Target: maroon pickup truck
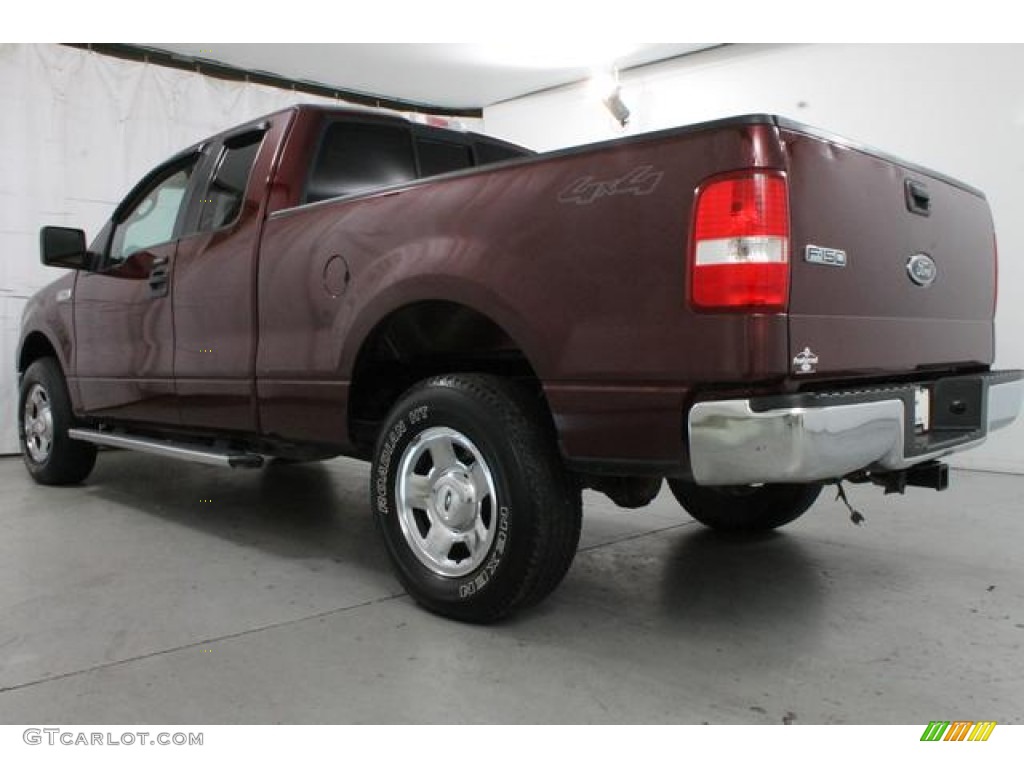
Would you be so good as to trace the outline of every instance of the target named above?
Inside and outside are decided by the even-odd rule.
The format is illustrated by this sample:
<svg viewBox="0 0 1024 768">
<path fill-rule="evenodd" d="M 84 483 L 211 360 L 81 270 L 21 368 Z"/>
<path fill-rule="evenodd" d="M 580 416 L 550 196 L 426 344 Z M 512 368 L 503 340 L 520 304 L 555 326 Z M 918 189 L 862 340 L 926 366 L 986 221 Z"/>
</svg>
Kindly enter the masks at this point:
<svg viewBox="0 0 1024 768">
<path fill-rule="evenodd" d="M 379 114 L 301 105 L 249 123 L 189 148 L 151 172 L 130 192 L 89 247 L 81 230 L 47 227 L 40 233 L 43 263 L 74 270 L 39 292 L 26 306 L 18 355 L 20 431 L 27 468 L 41 484 L 75 484 L 90 474 L 99 444 L 232 467 L 259 467 L 270 457 L 307 461 L 345 455 L 373 461 L 369 499 L 387 550 L 409 594 L 432 611 L 468 621 L 490 621 L 543 599 L 567 573 L 579 540 L 582 488 L 595 488 L 626 508 L 648 504 L 666 479 L 678 502 L 699 522 L 738 534 L 790 523 L 812 505 L 824 483 L 851 480 L 901 491 L 907 486 L 946 487 L 945 455 L 980 444 L 1021 410 L 1021 371 L 993 372 L 996 251 L 990 210 L 982 193 L 954 180 L 779 117 L 755 114 L 540 155 L 484 136 L 434 128 Z"/>
</svg>

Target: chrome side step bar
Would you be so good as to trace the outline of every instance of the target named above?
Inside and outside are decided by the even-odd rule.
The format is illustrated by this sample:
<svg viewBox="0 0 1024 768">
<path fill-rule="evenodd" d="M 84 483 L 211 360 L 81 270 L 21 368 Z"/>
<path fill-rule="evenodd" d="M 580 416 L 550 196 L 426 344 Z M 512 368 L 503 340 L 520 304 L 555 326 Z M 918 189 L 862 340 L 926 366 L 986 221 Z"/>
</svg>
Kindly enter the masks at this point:
<svg viewBox="0 0 1024 768">
<path fill-rule="evenodd" d="M 262 455 L 238 451 L 220 451 L 214 448 L 205 448 L 186 443 L 176 443 L 171 441 L 127 435 L 114 432 L 102 432 L 97 430 L 72 428 L 68 430 L 68 436 L 72 439 L 112 447 L 126 449 L 158 455 L 170 458 L 229 468 L 259 468 L 265 463 Z"/>
</svg>

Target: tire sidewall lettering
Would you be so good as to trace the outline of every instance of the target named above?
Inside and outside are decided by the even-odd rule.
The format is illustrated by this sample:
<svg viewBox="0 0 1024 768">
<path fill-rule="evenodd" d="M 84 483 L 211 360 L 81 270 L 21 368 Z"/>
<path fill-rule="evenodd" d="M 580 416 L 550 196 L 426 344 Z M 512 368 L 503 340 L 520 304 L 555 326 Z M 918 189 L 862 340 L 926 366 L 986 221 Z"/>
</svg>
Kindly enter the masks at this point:
<svg viewBox="0 0 1024 768">
<path fill-rule="evenodd" d="M 414 425 L 422 422 L 429 418 L 429 406 L 425 405 L 423 406 L 419 406 L 410 410 L 408 414 L 409 424 Z"/>
<path fill-rule="evenodd" d="M 429 418 L 429 406 L 425 405 L 413 408 L 398 422 L 390 430 L 381 451 L 374 483 L 374 492 L 375 506 L 378 513 L 382 515 L 388 515 L 390 507 L 388 500 L 389 478 L 391 465 L 397 445 L 402 438 L 409 430 L 411 426 L 424 422 Z"/>
<path fill-rule="evenodd" d="M 459 586 L 459 597 L 464 600 L 469 598 L 484 589 L 499 568 L 508 544 L 509 526 L 508 522 L 510 513 L 508 506 L 501 506 L 499 513 L 498 527 L 492 552 L 487 560 L 474 577 L 466 583 Z"/>
<path fill-rule="evenodd" d="M 388 515 L 390 507 L 389 502 L 389 478 L 391 465 L 398 442 L 407 433 L 409 428 L 404 417 L 395 424 L 389 432 L 380 453 L 376 476 L 374 480 L 374 495 L 377 512 L 382 515 Z"/>
</svg>

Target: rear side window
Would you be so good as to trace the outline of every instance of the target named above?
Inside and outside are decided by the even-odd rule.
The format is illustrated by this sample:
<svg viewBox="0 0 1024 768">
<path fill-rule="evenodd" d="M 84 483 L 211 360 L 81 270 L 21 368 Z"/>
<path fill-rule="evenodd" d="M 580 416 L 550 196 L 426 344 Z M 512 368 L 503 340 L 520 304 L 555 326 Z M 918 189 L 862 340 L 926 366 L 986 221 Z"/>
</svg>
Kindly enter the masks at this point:
<svg viewBox="0 0 1024 768">
<path fill-rule="evenodd" d="M 416 177 L 411 134 L 408 129 L 398 126 L 337 122 L 327 129 L 308 182 L 305 202 L 312 202 L 364 192 L 388 185 L 411 180 Z"/>
<path fill-rule="evenodd" d="M 248 135 L 238 142 L 230 142 L 223 147 L 207 191 L 201 199 L 198 227 L 198 231 L 209 231 L 218 229 L 232 223 L 238 216 L 241 210 L 249 178 L 262 138 L 262 132 Z"/>
<path fill-rule="evenodd" d="M 469 168 L 473 165 L 472 154 L 468 145 L 452 142 L 428 139 L 417 139 L 416 145 L 420 166 L 420 173 L 422 177 L 432 176 Z"/>
</svg>

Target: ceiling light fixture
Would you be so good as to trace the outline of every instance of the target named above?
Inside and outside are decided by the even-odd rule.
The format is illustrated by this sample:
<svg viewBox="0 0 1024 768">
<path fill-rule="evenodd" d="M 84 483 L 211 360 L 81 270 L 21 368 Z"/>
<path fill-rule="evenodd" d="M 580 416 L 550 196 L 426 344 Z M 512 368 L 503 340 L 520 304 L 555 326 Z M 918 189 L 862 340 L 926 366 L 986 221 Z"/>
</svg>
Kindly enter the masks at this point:
<svg viewBox="0 0 1024 768">
<path fill-rule="evenodd" d="M 593 95 L 600 100 L 622 127 L 626 126 L 630 117 L 631 113 L 621 96 L 621 88 L 618 76 L 618 70 L 616 69 L 610 72 L 605 70 L 594 70 L 587 87 Z"/>
</svg>

